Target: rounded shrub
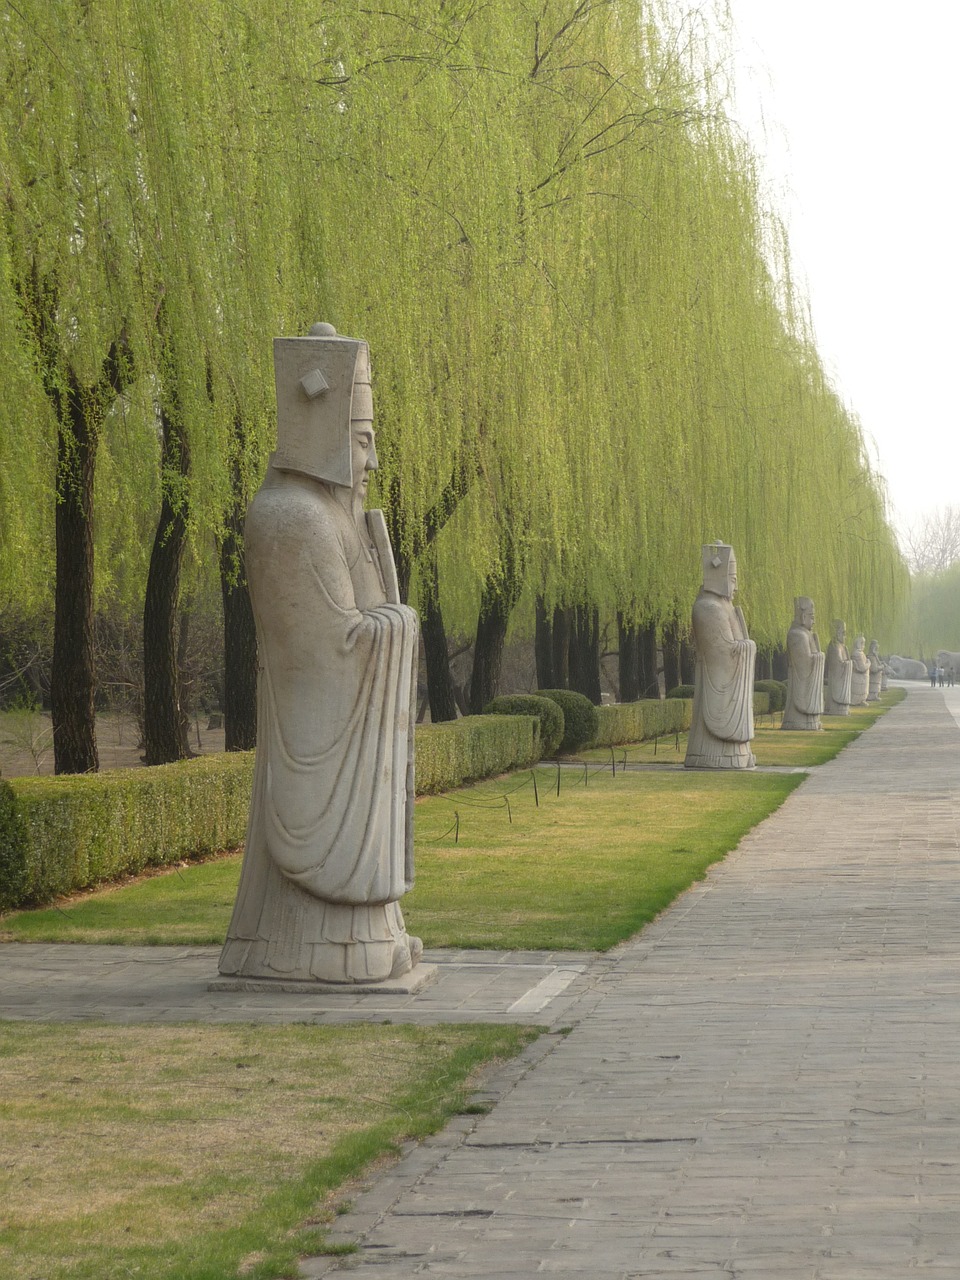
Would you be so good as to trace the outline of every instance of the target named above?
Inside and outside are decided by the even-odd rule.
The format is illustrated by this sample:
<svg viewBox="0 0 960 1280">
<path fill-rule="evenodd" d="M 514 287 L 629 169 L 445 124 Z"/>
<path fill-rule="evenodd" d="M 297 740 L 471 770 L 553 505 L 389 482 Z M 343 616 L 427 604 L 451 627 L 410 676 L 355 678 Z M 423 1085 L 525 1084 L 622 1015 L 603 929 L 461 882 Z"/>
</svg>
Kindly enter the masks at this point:
<svg viewBox="0 0 960 1280">
<path fill-rule="evenodd" d="M 563 714 L 564 724 L 564 732 L 559 747 L 560 754 L 569 754 L 592 742 L 596 738 L 599 728 L 599 714 L 596 707 L 585 695 L 569 690 L 539 690 L 539 696 L 549 699 L 558 704 Z"/>
<path fill-rule="evenodd" d="M 565 722 L 563 711 L 557 702 L 545 696 L 525 694 L 499 696 L 493 699 L 484 709 L 484 714 L 515 715 L 536 716 L 540 721 L 540 749 L 542 757 L 551 757 L 556 755 L 564 735 Z"/>
<path fill-rule="evenodd" d="M 754 692 L 768 693 L 770 699 L 769 706 L 770 712 L 782 711 L 785 707 L 786 697 L 786 684 L 782 681 L 762 679 L 754 682 Z"/>
<path fill-rule="evenodd" d="M 674 698 L 691 699 L 694 695 L 694 686 L 682 684 L 675 687 L 666 693 L 666 698 Z"/>
</svg>

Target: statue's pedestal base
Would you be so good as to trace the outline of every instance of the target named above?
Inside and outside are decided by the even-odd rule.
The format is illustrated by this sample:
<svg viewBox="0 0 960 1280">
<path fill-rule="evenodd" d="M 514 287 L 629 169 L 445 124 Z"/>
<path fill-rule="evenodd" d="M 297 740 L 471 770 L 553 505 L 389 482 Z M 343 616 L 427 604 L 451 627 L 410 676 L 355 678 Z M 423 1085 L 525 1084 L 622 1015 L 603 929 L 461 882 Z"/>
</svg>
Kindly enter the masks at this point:
<svg viewBox="0 0 960 1280">
<path fill-rule="evenodd" d="M 277 992 L 300 994 L 337 994 L 350 996 L 364 994 L 408 996 L 416 994 L 436 980 L 438 969 L 436 965 L 420 963 L 407 973 L 399 977 L 372 982 L 340 983 L 321 981 L 307 981 L 296 979 L 253 977 L 219 977 L 207 983 L 207 990 L 213 992 L 249 992 L 254 993 Z"/>
</svg>

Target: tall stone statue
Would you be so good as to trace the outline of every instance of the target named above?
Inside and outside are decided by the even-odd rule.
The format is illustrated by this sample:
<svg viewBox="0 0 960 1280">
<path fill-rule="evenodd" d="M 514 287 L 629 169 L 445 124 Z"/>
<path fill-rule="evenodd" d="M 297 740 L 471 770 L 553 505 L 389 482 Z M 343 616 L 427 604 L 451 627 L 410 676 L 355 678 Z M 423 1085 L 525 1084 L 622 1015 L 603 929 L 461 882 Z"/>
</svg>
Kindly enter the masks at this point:
<svg viewBox="0 0 960 1280">
<path fill-rule="evenodd" d="M 825 656 L 821 651 L 818 638 L 813 629 L 815 618 L 813 601 L 807 597 L 796 597 L 794 621 L 787 633 L 788 676 L 785 706 L 781 726 L 785 730 L 821 730 L 820 718 L 823 708 L 823 683 Z"/>
<path fill-rule="evenodd" d="M 753 693 L 756 644 L 748 636 L 742 610 L 732 602 L 737 585 L 737 569 L 733 547 L 717 542 L 703 547 L 703 585 L 693 606 L 692 627 L 696 650 L 695 684 L 693 717 L 685 760 L 685 767 L 750 769 L 757 763 L 749 745 L 754 736 Z"/>
<path fill-rule="evenodd" d="M 883 666 L 879 653 L 879 646 L 878 641 L 874 639 L 870 643 L 868 658 L 870 668 L 867 701 L 871 702 L 879 699 L 881 691 Z"/>
<path fill-rule="evenodd" d="M 868 698 L 869 688 L 870 664 L 869 659 L 864 650 L 865 638 L 862 634 L 856 637 L 851 659 L 853 663 L 851 681 L 851 706 L 857 706 L 865 704 Z"/>
<path fill-rule="evenodd" d="M 423 945 L 407 934 L 398 900 L 412 884 L 413 737 L 419 623 L 413 610 L 400 603 L 394 561 L 381 511 L 363 511 L 369 475 L 377 464 L 367 343 L 338 336 L 330 325 L 314 325 L 309 337 L 275 339 L 274 352 L 278 414 L 278 447 L 245 518 L 246 567 L 259 644 L 258 735 L 252 803 L 238 895 L 219 965 L 221 974 L 251 978 L 360 983 L 401 976 L 416 965 Z"/>
<path fill-rule="evenodd" d="M 845 644 L 845 623 L 837 619 L 834 623 L 834 633 L 826 654 L 826 679 L 824 703 L 824 713 L 831 715 L 849 715 L 852 693 L 853 664 Z"/>
</svg>

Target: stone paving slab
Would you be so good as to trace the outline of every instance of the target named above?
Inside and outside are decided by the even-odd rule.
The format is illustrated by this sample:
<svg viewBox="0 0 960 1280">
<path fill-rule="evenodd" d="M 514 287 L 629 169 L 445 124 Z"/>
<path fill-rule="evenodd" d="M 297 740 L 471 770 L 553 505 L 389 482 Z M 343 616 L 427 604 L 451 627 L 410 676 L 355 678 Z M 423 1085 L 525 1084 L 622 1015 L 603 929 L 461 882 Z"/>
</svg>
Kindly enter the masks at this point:
<svg viewBox="0 0 960 1280">
<path fill-rule="evenodd" d="M 562 1025 L 575 1001 L 591 986 L 590 970 L 596 955 L 582 952 L 426 950 L 423 961 L 436 970 L 432 982 L 419 990 L 371 993 L 350 990 L 313 992 L 208 990 L 217 977 L 218 947 L 130 947 L 8 943 L 0 945 L 0 1018 L 44 1021 L 171 1022 L 193 1021 L 286 1023 L 291 1022 L 328 1023 L 370 1021 L 433 1023 L 472 1021 Z"/>
<path fill-rule="evenodd" d="M 905 1280 L 913 1274 L 960 1276 L 960 690 L 912 688 L 907 699 L 806 782 L 731 855 L 631 942 L 596 962 L 567 1015 L 573 1031 L 544 1037 L 487 1090 L 495 1105 L 486 1117 L 464 1117 L 389 1171 L 337 1224 L 336 1238 L 361 1245 L 353 1258 L 308 1260 L 302 1274 L 315 1280 L 347 1270 L 381 1280 L 579 1276 L 607 1280 Z"/>
</svg>

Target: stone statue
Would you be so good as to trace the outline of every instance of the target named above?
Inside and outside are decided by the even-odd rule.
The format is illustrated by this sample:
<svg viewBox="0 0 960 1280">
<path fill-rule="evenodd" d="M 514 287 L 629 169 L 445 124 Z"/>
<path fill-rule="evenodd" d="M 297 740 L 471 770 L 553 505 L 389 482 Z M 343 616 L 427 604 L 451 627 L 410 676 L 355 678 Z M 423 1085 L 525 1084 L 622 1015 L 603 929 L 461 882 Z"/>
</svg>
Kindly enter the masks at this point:
<svg viewBox="0 0 960 1280">
<path fill-rule="evenodd" d="M 882 681 L 882 663 L 879 653 L 878 640 L 871 640 L 868 657 L 870 669 L 867 701 L 871 702 L 879 699 Z"/>
<path fill-rule="evenodd" d="M 865 638 L 862 634 L 856 637 L 853 653 L 851 657 L 853 666 L 851 680 L 851 706 L 857 706 L 865 704 L 868 698 L 870 667 L 869 659 L 864 651 Z"/>
<path fill-rule="evenodd" d="M 736 561 L 733 548 L 726 544 L 716 543 L 703 547 L 703 585 L 693 606 L 692 625 L 696 651 L 695 684 L 693 715 L 685 761 L 685 767 L 747 769 L 755 767 L 755 758 L 748 745 L 754 736 L 753 711 L 753 693 L 756 644 L 749 638 L 741 609 L 732 600 L 737 584 Z"/>
<path fill-rule="evenodd" d="M 274 352 L 278 413 L 278 446 L 245 520 L 245 558 L 259 646 L 258 739 L 251 810 L 238 895 L 219 967 L 226 976 L 361 984 L 401 976 L 417 965 L 423 945 L 406 932 L 398 901 L 412 883 L 413 735 L 419 629 L 415 612 L 400 602 L 394 561 L 381 511 L 363 511 L 369 475 L 376 465 L 368 344 L 336 335 L 330 325 L 314 325 L 309 337 L 275 339 Z"/>
<path fill-rule="evenodd" d="M 925 663 L 921 661 L 902 657 L 898 655 L 891 655 L 887 660 L 891 675 L 894 679 L 929 680 L 929 674 Z"/>
<path fill-rule="evenodd" d="M 796 597 L 795 602 L 795 616 L 786 638 L 788 665 L 786 701 L 781 726 L 785 730 L 821 730 L 820 718 L 823 708 L 823 683 L 825 656 L 820 649 L 818 637 L 812 630 L 815 619 L 813 601 L 807 597 Z"/>
<path fill-rule="evenodd" d="M 834 633 L 826 654 L 826 679 L 824 701 L 824 713 L 831 715 L 849 715 L 852 692 L 853 663 L 845 644 L 845 623 L 837 619 L 834 623 Z"/>
</svg>

